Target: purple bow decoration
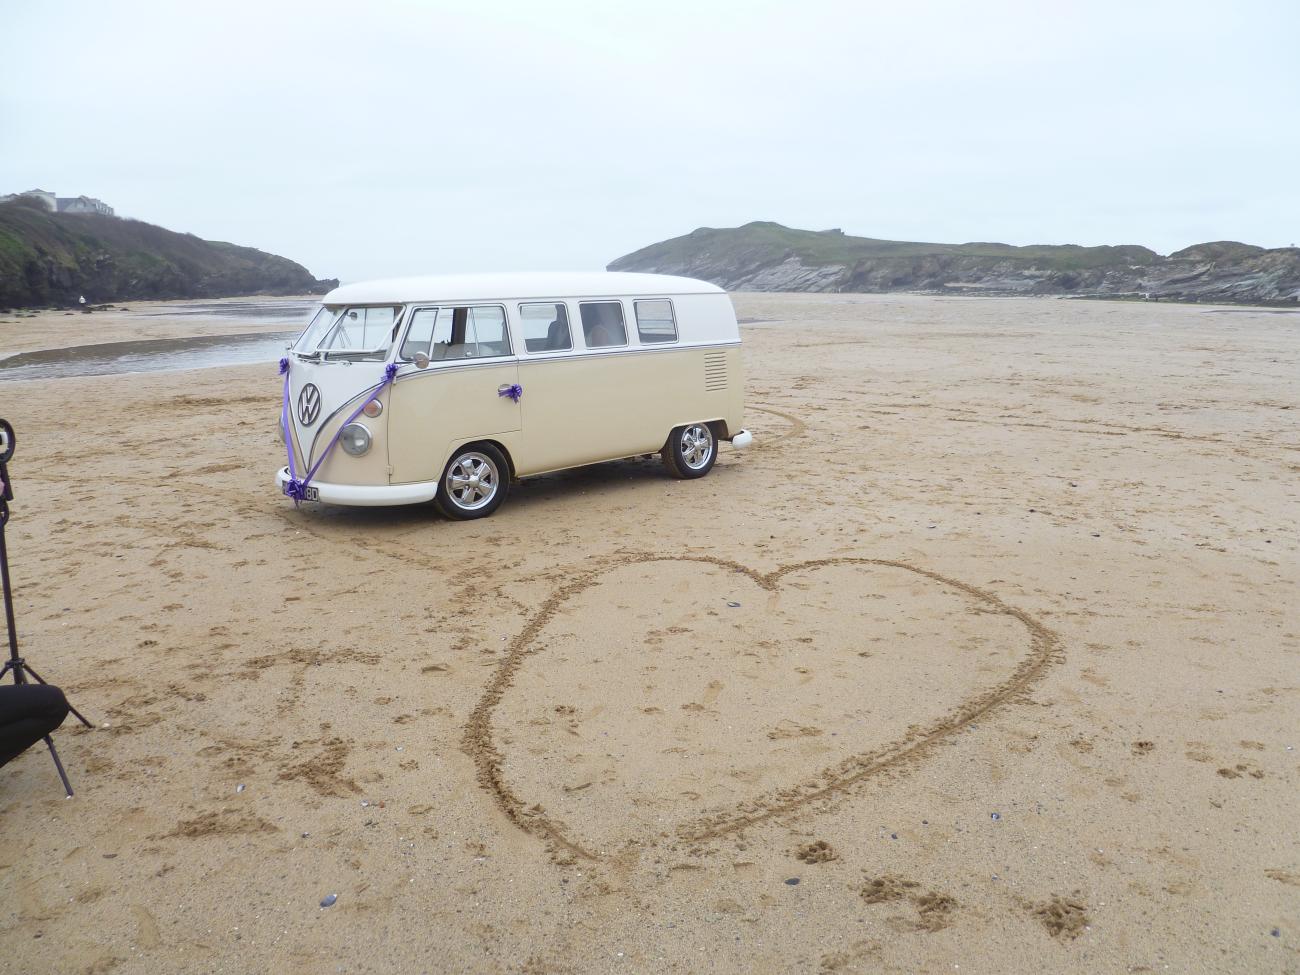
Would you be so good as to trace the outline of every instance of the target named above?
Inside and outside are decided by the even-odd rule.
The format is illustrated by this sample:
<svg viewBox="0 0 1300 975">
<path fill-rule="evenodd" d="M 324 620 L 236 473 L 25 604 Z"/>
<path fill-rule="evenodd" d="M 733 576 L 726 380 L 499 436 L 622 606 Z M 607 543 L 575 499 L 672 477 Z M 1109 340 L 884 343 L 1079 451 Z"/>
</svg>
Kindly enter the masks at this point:
<svg viewBox="0 0 1300 975">
<path fill-rule="evenodd" d="M 523 394 L 523 387 L 517 383 L 498 390 L 499 397 L 507 397 L 518 404 Z"/>
<path fill-rule="evenodd" d="M 279 374 L 284 375 L 288 373 L 290 366 L 289 359 L 286 357 L 282 357 L 279 361 Z"/>
</svg>

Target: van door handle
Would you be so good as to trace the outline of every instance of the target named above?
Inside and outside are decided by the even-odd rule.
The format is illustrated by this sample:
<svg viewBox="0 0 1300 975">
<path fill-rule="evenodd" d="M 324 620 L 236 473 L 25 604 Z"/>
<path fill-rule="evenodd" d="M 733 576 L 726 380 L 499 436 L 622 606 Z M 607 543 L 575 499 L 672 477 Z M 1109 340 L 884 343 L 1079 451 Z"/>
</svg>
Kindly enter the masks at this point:
<svg viewBox="0 0 1300 975">
<path fill-rule="evenodd" d="M 523 393 L 523 386 L 517 384 L 503 384 L 498 387 L 498 397 L 509 397 L 514 402 L 518 403 Z"/>
</svg>

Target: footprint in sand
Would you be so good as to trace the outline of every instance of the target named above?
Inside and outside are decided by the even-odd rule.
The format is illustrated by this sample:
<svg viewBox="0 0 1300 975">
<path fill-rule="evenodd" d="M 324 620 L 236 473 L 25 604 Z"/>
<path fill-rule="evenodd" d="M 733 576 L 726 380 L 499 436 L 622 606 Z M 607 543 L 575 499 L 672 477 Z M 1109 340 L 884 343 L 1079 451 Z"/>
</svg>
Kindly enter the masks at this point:
<svg viewBox="0 0 1300 975">
<path fill-rule="evenodd" d="M 958 906 L 957 901 L 951 896 L 939 891 L 921 892 L 919 883 L 889 874 L 869 879 L 859 889 L 859 893 L 865 903 L 871 905 L 888 904 L 906 900 L 916 909 L 916 917 L 911 919 L 900 917 L 891 919 L 891 926 L 901 930 L 922 931 L 932 933 L 941 930 L 949 925 Z"/>
<path fill-rule="evenodd" d="M 828 842 L 823 840 L 817 840 L 797 847 L 795 851 L 795 857 L 805 863 L 812 864 L 828 862 L 837 858 L 838 854 Z"/>
<path fill-rule="evenodd" d="M 768 738 L 774 740 L 778 740 L 821 736 L 823 733 L 822 729 L 811 726 L 801 725 L 788 719 L 781 722 L 765 733 Z"/>
<path fill-rule="evenodd" d="M 1031 907 L 1031 913 L 1048 931 L 1053 937 L 1062 940 L 1072 940 L 1084 932 L 1088 926 L 1086 907 L 1076 895 L 1069 897 L 1053 895 L 1045 901 L 1036 904 Z"/>
</svg>

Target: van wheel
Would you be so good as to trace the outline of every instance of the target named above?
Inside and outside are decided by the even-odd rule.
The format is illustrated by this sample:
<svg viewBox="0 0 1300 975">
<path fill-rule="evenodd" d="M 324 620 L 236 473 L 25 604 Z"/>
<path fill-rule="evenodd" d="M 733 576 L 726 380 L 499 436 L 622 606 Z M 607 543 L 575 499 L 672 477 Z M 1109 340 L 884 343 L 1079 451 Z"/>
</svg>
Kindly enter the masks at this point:
<svg viewBox="0 0 1300 975">
<path fill-rule="evenodd" d="M 493 513 L 505 501 L 509 488 L 509 467 L 503 454 L 489 443 L 460 448 L 452 457 L 444 470 L 435 498 L 438 508 L 449 518 L 455 520 L 467 520 L 485 517 Z"/>
<path fill-rule="evenodd" d="M 713 431 L 707 423 L 695 423 L 673 429 L 661 454 L 664 464 L 672 475 L 681 479 L 692 479 L 702 477 L 711 470 L 717 458 L 717 442 Z"/>
</svg>

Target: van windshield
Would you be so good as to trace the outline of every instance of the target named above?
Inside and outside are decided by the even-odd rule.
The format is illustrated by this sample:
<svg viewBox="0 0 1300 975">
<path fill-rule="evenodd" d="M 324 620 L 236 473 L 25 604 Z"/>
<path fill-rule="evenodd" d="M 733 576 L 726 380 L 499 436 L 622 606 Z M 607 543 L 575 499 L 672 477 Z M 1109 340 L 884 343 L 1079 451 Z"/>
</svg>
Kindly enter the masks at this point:
<svg viewBox="0 0 1300 975">
<path fill-rule="evenodd" d="M 385 357 L 391 345 L 401 313 L 401 306 L 332 308 L 323 306 L 295 345 L 294 352 L 306 355 L 322 353 L 326 356 L 381 358 Z"/>
</svg>

